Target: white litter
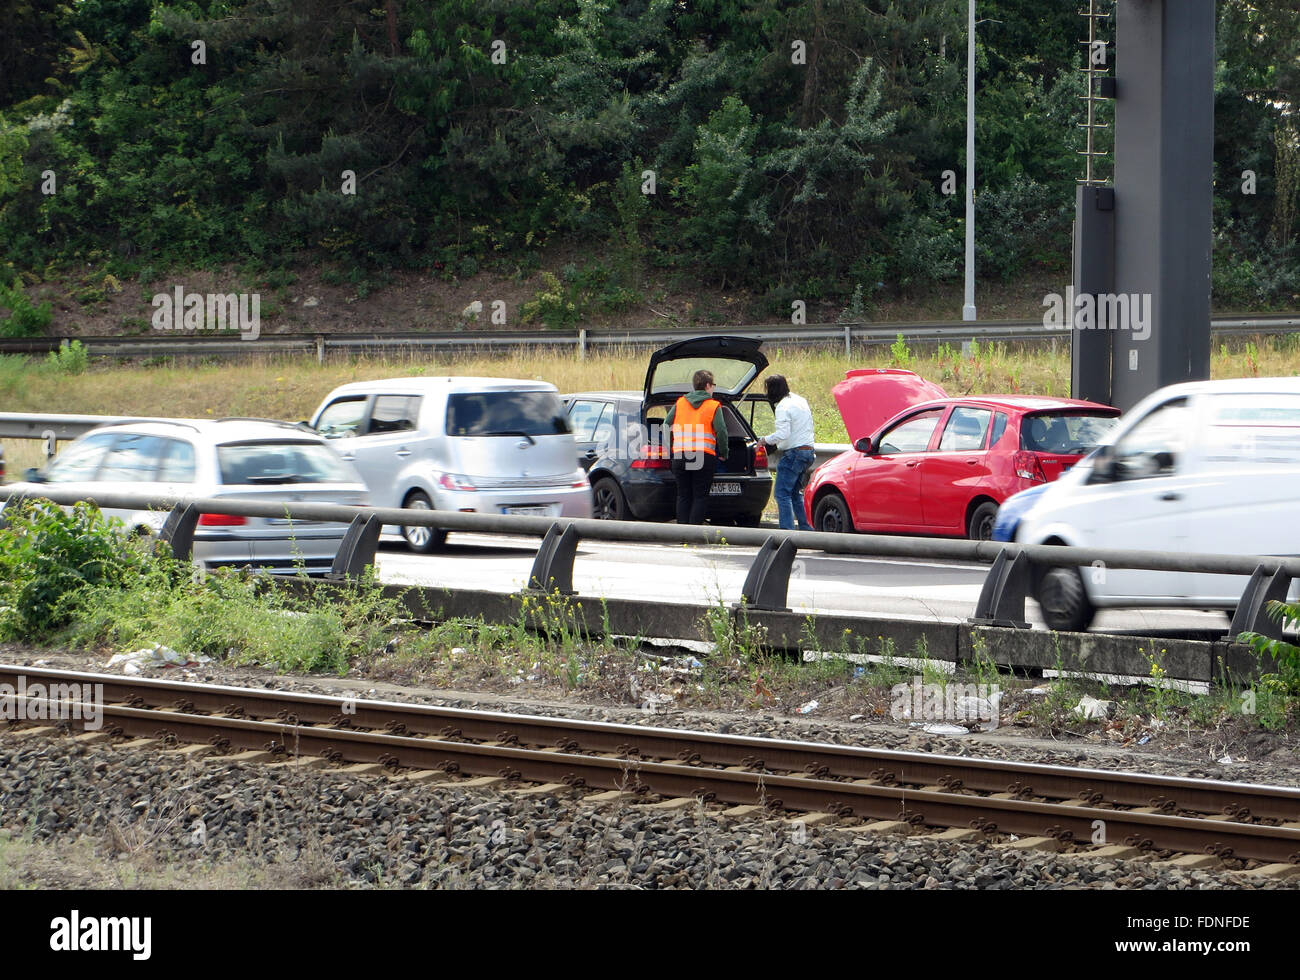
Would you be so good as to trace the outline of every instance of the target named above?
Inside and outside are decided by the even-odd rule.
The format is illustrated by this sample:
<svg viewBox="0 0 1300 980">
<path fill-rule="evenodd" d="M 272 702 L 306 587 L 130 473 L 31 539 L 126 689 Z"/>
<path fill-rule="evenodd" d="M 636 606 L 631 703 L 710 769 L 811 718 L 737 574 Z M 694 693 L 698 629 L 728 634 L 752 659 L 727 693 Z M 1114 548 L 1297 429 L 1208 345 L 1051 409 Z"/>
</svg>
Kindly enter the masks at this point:
<svg viewBox="0 0 1300 980">
<path fill-rule="evenodd" d="M 1234 763 L 1234 759 L 1229 755 L 1225 755 L 1216 761 L 1220 764 L 1229 765 Z"/>
<path fill-rule="evenodd" d="M 451 656 L 460 656 L 466 654 L 466 649 L 462 647 L 453 647 L 450 651 Z"/>
<path fill-rule="evenodd" d="M 122 664 L 124 672 L 134 674 L 139 672 L 144 666 L 183 667 L 210 663 L 213 659 L 206 656 L 180 653 L 168 647 L 155 643 L 150 647 L 137 650 L 129 653 L 113 655 L 105 666 L 108 669 Z"/>
<path fill-rule="evenodd" d="M 803 714 L 809 714 L 816 710 L 820 706 L 818 700 L 812 700 L 799 707 L 798 713 Z"/>
<path fill-rule="evenodd" d="M 1024 690 L 1022 693 L 1027 695 L 1036 696 L 1048 696 L 1051 692 L 1051 688 L 1047 686 L 1037 686 L 1032 688 Z"/>
<path fill-rule="evenodd" d="M 922 726 L 925 733 L 937 735 L 966 735 L 970 733 L 966 728 L 956 725 L 944 723 L 933 723 Z"/>
<path fill-rule="evenodd" d="M 1115 702 L 1111 701 L 1101 701 L 1085 695 L 1073 710 L 1073 714 L 1085 720 L 1099 720 L 1107 718 L 1114 712 Z"/>
</svg>

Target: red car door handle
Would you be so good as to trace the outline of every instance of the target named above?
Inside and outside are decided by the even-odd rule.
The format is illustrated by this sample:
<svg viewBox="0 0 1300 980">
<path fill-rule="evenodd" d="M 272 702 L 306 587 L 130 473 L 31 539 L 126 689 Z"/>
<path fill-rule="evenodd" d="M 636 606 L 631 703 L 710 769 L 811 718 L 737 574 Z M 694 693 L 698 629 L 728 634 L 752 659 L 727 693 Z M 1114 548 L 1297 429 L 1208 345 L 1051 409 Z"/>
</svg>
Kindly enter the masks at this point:
<svg viewBox="0 0 1300 980">
<path fill-rule="evenodd" d="M 904 464 L 909 468 L 913 468 L 919 465 L 919 460 L 915 461 L 911 461 Z"/>
<path fill-rule="evenodd" d="M 967 465 L 974 465 L 979 461 L 976 459 L 969 459 L 965 461 Z"/>
</svg>

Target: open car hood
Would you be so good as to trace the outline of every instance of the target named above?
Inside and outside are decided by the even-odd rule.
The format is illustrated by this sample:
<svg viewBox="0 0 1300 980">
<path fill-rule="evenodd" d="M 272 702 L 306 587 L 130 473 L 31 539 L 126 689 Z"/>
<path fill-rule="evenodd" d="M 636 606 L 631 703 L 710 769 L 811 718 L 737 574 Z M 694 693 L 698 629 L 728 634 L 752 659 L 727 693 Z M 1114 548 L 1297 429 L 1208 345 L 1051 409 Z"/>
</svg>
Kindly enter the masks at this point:
<svg viewBox="0 0 1300 980">
<path fill-rule="evenodd" d="M 662 348 L 650 356 L 644 391 L 646 404 L 668 403 L 693 390 L 692 377 L 697 370 L 705 369 L 713 373 L 715 381 L 715 395 L 727 399 L 738 399 L 768 364 L 768 360 L 761 352 L 762 341 L 755 338 L 724 336 L 705 336 L 684 340 Z"/>
<path fill-rule="evenodd" d="M 947 392 L 939 386 L 910 371 L 901 369 L 856 369 L 846 372 L 846 378 L 834 386 L 832 392 L 846 427 L 851 442 L 870 436 L 892 417 L 912 406 L 924 402 L 948 397 Z"/>
</svg>

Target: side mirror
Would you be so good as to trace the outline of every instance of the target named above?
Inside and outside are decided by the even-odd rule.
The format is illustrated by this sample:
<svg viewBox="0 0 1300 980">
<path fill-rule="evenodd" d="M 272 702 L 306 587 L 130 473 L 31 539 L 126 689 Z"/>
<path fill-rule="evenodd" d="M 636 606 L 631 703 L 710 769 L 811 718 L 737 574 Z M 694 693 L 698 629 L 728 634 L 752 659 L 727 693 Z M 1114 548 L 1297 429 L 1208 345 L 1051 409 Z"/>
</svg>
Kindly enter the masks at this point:
<svg viewBox="0 0 1300 980">
<path fill-rule="evenodd" d="M 39 483 L 47 482 L 36 467 L 29 467 L 24 472 L 24 479 L 26 482 Z"/>
<path fill-rule="evenodd" d="M 1154 461 L 1157 468 L 1157 472 L 1165 472 L 1173 469 L 1175 464 L 1174 454 L 1167 451 L 1159 451 L 1154 456 Z"/>
<path fill-rule="evenodd" d="M 1107 483 L 1115 481 L 1115 459 L 1106 449 L 1098 452 L 1092 464 L 1092 470 L 1088 479 L 1088 483 Z"/>
<path fill-rule="evenodd" d="M 876 451 L 876 443 L 869 437 L 864 437 L 854 442 L 854 449 L 863 454 L 870 455 L 874 455 Z"/>
</svg>

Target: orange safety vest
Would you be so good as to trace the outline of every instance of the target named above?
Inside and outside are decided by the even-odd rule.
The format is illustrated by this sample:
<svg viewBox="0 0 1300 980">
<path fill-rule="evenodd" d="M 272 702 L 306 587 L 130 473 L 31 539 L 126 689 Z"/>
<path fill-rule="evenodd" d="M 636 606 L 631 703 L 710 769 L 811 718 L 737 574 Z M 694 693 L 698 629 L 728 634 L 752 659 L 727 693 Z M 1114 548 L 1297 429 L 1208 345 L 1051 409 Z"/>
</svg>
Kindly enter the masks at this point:
<svg viewBox="0 0 1300 980">
<path fill-rule="evenodd" d="M 703 452 L 717 456 L 716 436 L 714 429 L 714 417 L 721 403 L 714 399 L 707 399 L 696 409 L 684 395 L 677 400 L 672 428 L 673 455 L 680 457 Z"/>
</svg>

